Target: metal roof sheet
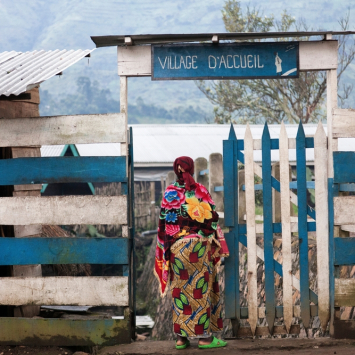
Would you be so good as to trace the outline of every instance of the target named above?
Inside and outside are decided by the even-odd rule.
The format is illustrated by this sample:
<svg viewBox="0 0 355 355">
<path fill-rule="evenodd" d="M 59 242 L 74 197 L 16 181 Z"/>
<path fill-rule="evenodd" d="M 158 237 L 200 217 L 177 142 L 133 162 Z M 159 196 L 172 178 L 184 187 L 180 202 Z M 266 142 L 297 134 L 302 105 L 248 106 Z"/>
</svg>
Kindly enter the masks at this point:
<svg viewBox="0 0 355 355">
<path fill-rule="evenodd" d="M 146 124 L 140 125 L 130 125 L 133 129 L 134 151 L 134 161 L 136 166 L 171 166 L 176 157 L 186 155 L 194 159 L 201 157 L 208 159 L 211 153 L 223 153 L 223 140 L 228 139 L 230 125 L 206 124 L 174 124 L 172 125 Z M 81 156 L 120 156 L 120 143 L 103 143 L 101 144 L 77 144 L 76 146 L 78 151 Z M 42 156 L 59 156 L 64 146 L 42 146 L 41 150 Z M 339 150 L 351 150 L 355 151 L 355 139 L 339 139 Z M 252 134 L 254 139 L 261 139 L 264 125 L 251 125 Z M 244 139 L 246 125 L 233 125 L 238 139 Z M 280 130 L 281 125 L 269 125 L 269 129 L 271 138 L 279 138 Z M 295 138 L 297 134 L 298 125 L 285 125 L 289 138 Z M 304 126 L 306 136 L 314 136 L 317 128 L 317 124 L 309 124 Z M 306 155 L 307 161 L 312 162 L 314 159 L 314 149 L 307 149 Z M 289 153 L 290 162 L 296 162 L 296 151 L 291 149 Z M 279 161 L 279 152 L 276 150 L 272 150 L 272 161 Z M 254 152 L 254 160 L 261 163 L 261 150 Z"/>
<path fill-rule="evenodd" d="M 91 36 L 92 41 L 95 43 L 96 47 L 119 46 L 125 45 L 125 37 L 130 37 L 133 45 L 174 43 L 208 41 L 211 41 L 213 36 L 215 35 L 219 36 L 219 40 L 241 40 L 260 39 L 277 38 L 298 37 L 302 37 L 325 36 L 326 34 L 339 35 L 346 35 L 355 34 L 355 31 L 302 31 L 298 32 L 245 32 L 235 33 L 231 32 L 221 33 L 206 33 L 184 34 L 151 34 L 127 35 Z"/>
<path fill-rule="evenodd" d="M 93 49 L 89 50 L 63 50 L 43 51 L 45 50 L 26 52 L 17 52 L 13 51 L 0 53 L 0 95 L 10 96 L 11 94 L 18 95 L 37 86 L 44 81 L 61 72 L 75 63 L 93 51 Z"/>
</svg>

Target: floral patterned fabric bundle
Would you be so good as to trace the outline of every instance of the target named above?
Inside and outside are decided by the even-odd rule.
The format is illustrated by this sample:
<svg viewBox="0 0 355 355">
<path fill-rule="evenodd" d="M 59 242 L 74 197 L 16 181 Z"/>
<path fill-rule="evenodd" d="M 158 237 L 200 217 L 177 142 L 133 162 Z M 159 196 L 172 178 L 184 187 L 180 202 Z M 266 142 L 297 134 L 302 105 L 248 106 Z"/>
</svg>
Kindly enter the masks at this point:
<svg viewBox="0 0 355 355">
<path fill-rule="evenodd" d="M 216 211 L 216 207 L 207 189 L 201 184 L 195 182 L 190 185 L 190 190 L 186 189 L 184 184 L 179 181 L 167 187 L 163 197 L 160 215 L 156 253 L 155 256 L 155 273 L 160 282 L 162 295 L 164 295 L 166 290 L 166 285 L 169 279 L 171 250 L 172 245 L 188 238 L 200 238 L 203 242 L 207 241 L 212 244 L 218 247 L 219 253 L 215 257 L 215 263 L 218 262 L 221 256 L 228 256 L 229 252 L 224 238 L 223 233 L 218 224 L 218 214 Z"/>
</svg>

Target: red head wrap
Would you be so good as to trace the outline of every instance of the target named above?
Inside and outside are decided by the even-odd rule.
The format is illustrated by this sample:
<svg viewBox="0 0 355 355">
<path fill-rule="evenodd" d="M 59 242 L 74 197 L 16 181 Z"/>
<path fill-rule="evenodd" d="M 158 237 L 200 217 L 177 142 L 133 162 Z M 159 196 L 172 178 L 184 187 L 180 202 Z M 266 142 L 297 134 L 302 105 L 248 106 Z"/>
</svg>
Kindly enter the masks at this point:
<svg viewBox="0 0 355 355">
<path fill-rule="evenodd" d="M 185 187 L 187 190 L 191 190 L 196 188 L 196 184 L 194 178 L 193 180 L 194 168 L 194 163 L 193 161 L 190 157 L 184 156 L 180 157 L 178 157 L 174 162 L 174 166 L 173 164 L 174 171 L 178 178 L 178 182 L 181 184 L 185 184 Z M 179 172 L 178 168 L 179 164 L 185 171 L 186 172 Z"/>
</svg>

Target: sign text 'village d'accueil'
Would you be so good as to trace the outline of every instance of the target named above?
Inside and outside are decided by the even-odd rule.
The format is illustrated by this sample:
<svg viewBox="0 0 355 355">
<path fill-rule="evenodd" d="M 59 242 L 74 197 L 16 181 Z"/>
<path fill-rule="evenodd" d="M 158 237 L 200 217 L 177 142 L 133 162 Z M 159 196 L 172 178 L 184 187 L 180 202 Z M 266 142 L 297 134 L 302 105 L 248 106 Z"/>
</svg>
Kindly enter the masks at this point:
<svg viewBox="0 0 355 355">
<path fill-rule="evenodd" d="M 230 79 L 261 78 L 298 78 L 299 60 L 299 46 L 298 42 L 261 42 L 255 43 L 201 44 L 171 45 L 156 45 L 152 46 L 152 80 L 175 80 L 198 79 Z"/>
</svg>

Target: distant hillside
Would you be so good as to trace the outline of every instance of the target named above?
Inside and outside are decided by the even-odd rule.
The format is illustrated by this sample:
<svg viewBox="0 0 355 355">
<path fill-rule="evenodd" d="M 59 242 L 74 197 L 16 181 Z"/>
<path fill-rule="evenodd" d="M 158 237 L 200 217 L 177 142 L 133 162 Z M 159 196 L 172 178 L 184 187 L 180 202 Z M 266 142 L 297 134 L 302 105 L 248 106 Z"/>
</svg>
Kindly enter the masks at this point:
<svg viewBox="0 0 355 355">
<path fill-rule="evenodd" d="M 23 51 L 38 49 L 60 49 L 95 48 L 89 36 L 96 35 L 154 33 L 177 33 L 224 32 L 224 27 L 221 14 L 224 0 L 181 0 L 177 1 L 163 0 L 148 1 L 144 0 L 64 0 L 60 1 L 50 0 L 2 0 L 0 8 L 0 51 L 14 50 Z M 79 107 L 80 103 L 74 105 L 75 97 L 79 97 L 76 84 L 80 76 L 90 78 L 91 84 L 103 90 L 110 90 L 111 100 L 119 101 L 119 82 L 117 74 L 117 64 L 116 47 L 96 49 L 90 59 L 86 58 L 65 71 L 62 77 L 51 79 L 41 85 L 42 97 L 41 112 L 57 112 L 68 113 Z M 178 115 L 173 120 L 179 120 L 182 114 L 187 118 L 196 117 L 198 123 L 205 116 L 212 116 L 212 106 L 192 81 L 153 82 L 148 78 L 130 78 L 129 83 L 129 102 L 132 114 L 138 109 L 136 119 L 146 122 L 152 119 L 149 115 L 140 116 L 137 100 L 141 98 L 146 106 L 153 107 L 157 110 L 166 110 L 168 115 Z M 253 6 L 264 9 L 266 14 L 273 14 L 277 17 L 285 9 L 299 20 L 302 16 L 311 28 L 339 29 L 338 17 L 345 12 L 349 4 L 349 0 L 317 0 L 311 1 L 301 0 L 292 2 L 277 0 L 266 3 L 260 0 L 241 0 L 242 4 Z M 345 73 L 348 81 L 354 81 L 355 65 Z M 351 23 L 355 24 L 355 11 L 351 15 Z M 68 95 L 74 95 L 69 101 Z M 95 80 L 99 85 L 94 85 Z M 45 89 L 47 94 L 43 95 Z"/>
</svg>

